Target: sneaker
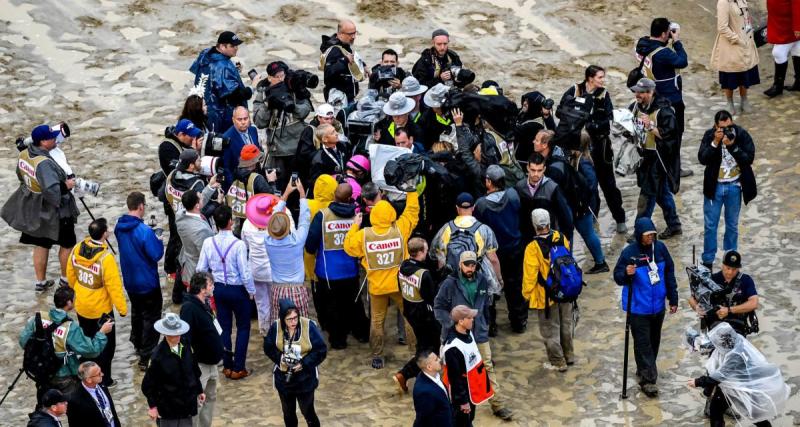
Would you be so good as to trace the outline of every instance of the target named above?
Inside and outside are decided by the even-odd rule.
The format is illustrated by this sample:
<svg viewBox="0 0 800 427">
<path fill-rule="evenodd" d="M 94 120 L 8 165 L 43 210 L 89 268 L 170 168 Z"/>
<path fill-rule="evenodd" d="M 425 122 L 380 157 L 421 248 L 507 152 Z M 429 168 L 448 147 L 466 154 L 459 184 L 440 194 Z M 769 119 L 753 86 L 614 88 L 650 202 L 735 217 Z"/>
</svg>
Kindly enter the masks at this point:
<svg viewBox="0 0 800 427">
<path fill-rule="evenodd" d="M 616 224 L 616 233 L 621 234 L 626 234 L 628 230 L 627 226 L 625 222 L 621 222 Z"/>
<path fill-rule="evenodd" d="M 557 365 L 552 364 L 549 362 L 545 362 L 543 366 L 546 370 L 549 370 L 561 372 L 565 372 L 569 369 L 566 363 Z"/>
<path fill-rule="evenodd" d="M 648 383 L 641 385 L 641 389 L 646 396 L 651 397 L 656 397 L 658 394 L 658 388 L 656 384 Z"/>
<path fill-rule="evenodd" d="M 497 417 L 505 421 L 511 421 L 513 417 L 513 413 L 510 409 L 506 408 L 501 408 L 493 412 L 493 414 Z"/>
<path fill-rule="evenodd" d="M 609 272 L 610 270 L 608 264 L 605 262 L 601 263 L 599 263 L 595 264 L 592 268 L 586 271 L 586 274 L 596 274 L 600 273 Z"/>
<path fill-rule="evenodd" d="M 402 394 L 408 393 L 408 390 L 407 381 L 403 374 L 399 372 L 396 372 L 392 378 L 399 392 Z"/>
<path fill-rule="evenodd" d="M 694 172 L 692 170 L 688 169 L 681 169 L 680 172 L 680 177 L 686 177 L 693 176 L 694 174 Z"/>
<path fill-rule="evenodd" d="M 59 287 L 67 287 L 69 286 L 68 282 L 64 278 L 60 278 L 59 281 Z"/>
<path fill-rule="evenodd" d="M 50 280 L 47 280 L 43 282 L 39 282 L 35 283 L 35 290 L 38 292 L 43 292 L 45 291 L 54 285 L 54 281 Z"/>
<path fill-rule="evenodd" d="M 374 356 L 371 363 L 372 368 L 377 369 L 382 369 L 384 366 L 384 361 L 382 357 L 378 356 Z"/>
<path fill-rule="evenodd" d="M 524 324 L 522 325 L 512 325 L 511 329 L 513 333 L 518 334 L 522 334 L 526 332 L 527 326 L 528 325 Z"/>
<path fill-rule="evenodd" d="M 682 235 L 682 230 L 680 226 L 678 227 L 667 227 L 663 232 L 658 235 L 658 239 L 663 240 L 665 240 L 673 237 L 676 236 Z"/>
</svg>

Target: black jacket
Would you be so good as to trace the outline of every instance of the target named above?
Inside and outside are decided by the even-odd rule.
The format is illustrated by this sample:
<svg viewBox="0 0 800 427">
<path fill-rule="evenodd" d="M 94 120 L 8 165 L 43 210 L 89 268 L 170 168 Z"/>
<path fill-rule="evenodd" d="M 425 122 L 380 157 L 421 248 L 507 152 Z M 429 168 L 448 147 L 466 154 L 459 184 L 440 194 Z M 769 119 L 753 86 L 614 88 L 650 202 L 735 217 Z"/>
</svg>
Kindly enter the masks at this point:
<svg viewBox="0 0 800 427">
<path fill-rule="evenodd" d="M 79 384 L 75 392 L 68 396 L 68 410 L 67 415 L 70 426 L 95 427 L 105 427 L 107 426 L 105 417 L 97 405 L 94 397 L 84 388 L 82 384 Z M 116 426 L 120 426 L 120 422 L 110 393 L 107 387 L 101 385 L 96 386 L 101 389 L 106 397 L 112 413 L 114 422 Z"/>
<path fill-rule="evenodd" d="M 30 419 L 26 427 L 59 427 L 59 423 L 50 415 L 45 412 L 41 411 L 36 411 L 28 415 Z"/>
<path fill-rule="evenodd" d="M 255 171 L 244 168 L 237 168 L 232 179 L 240 181 L 246 185 L 249 179 L 251 174 L 255 173 L 257 175 L 254 181 L 253 186 L 254 194 L 260 194 L 264 193 L 275 194 L 275 188 L 274 184 L 269 182 L 265 176 Z M 228 189 L 232 183 L 232 182 L 228 184 Z"/>
<path fill-rule="evenodd" d="M 156 407 L 161 417 L 165 419 L 177 419 L 195 416 L 198 411 L 197 397 L 204 392 L 199 379 L 201 374 L 200 370 L 190 348 L 182 341 L 183 346 L 180 357 L 172 352 L 166 340 L 162 340 L 156 347 L 142 381 L 141 389 L 146 398 L 149 407 Z"/>
<path fill-rule="evenodd" d="M 466 366 L 463 353 L 457 347 L 452 347 L 445 352 L 444 357 L 444 362 L 447 367 L 447 375 L 450 389 L 452 406 L 455 408 L 466 403 L 471 403 L 469 395 Z M 454 326 L 449 329 L 444 344 L 450 343 L 457 338 L 469 344 L 473 340 L 469 333 L 462 334 L 455 330 Z"/>
<path fill-rule="evenodd" d="M 197 363 L 212 365 L 218 364 L 223 355 L 223 346 L 221 337 L 214 324 L 214 316 L 212 310 L 206 303 L 202 302 L 194 295 L 187 293 L 184 296 L 184 301 L 181 307 L 180 315 L 181 319 L 188 323 L 190 327 L 189 332 L 184 335 L 184 339 L 191 348 Z"/>
<path fill-rule="evenodd" d="M 371 68 L 371 73 L 369 79 L 369 89 L 374 89 L 387 96 L 388 96 L 395 91 L 391 87 L 391 85 L 387 82 L 378 82 L 378 69 L 382 64 L 377 64 Z M 408 75 L 406 71 L 399 67 L 396 67 L 395 75 L 397 79 L 402 82 L 407 75 Z"/>
<path fill-rule="evenodd" d="M 159 163 L 163 172 L 167 175 L 175 169 L 175 165 L 179 158 L 180 154 L 183 149 L 190 148 L 183 145 L 178 140 L 173 134 L 173 127 L 169 126 L 165 131 L 165 134 L 168 139 L 163 141 L 159 146 L 158 151 Z M 181 148 L 182 149 L 177 149 L 176 145 Z"/>
<path fill-rule="evenodd" d="M 420 57 L 414 65 L 412 69 L 412 75 L 418 80 L 420 84 L 430 87 L 443 82 L 438 76 L 434 76 L 435 72 L 435 66 L 434 61 L 438 62 L 440 66 L 440 72 L 449 71 L 451 66 L 463 66 L 459 56 L 451 50 L 447 51 L 444 57 L 438 57 L 435 52 L 435 48 L 431 47 L 426 49 L 421 52 Z"/>
<path fill-rule="evenodd" d="M 744 204 L 748 203 L 756 197 L 757 191 L 755 176 L 751 166 L 755 155 L 755 146 L 751 136 L 745 129 L 737 125 L 734 125 L 736 136 L 731 146 L 727 147 L 728 151 L 735 160 L 740 170 L 739 182 L 741 185 Z M 705 132 L 699 148 L 698 157 L 699 162 L 705 166 L 703 188 L 703 193 L 706 198 L 714 200 L 722 157 L 722 141 L 717 147 L 713 146 L 715 128 L 711 128 Z"/>
<path fill-rule="evenodd" d="M 431 273 L 423 263 L 409 258 L 400 265 L 399 272 L 406 276 L 410 276 L 422 269 L 426 269 L 426 271 L 422 274 L 419 292 L 423 300 L 422 302 L 416 302 L 404 301 L 403 308 L 403 314 L 408 319 L 418 319 L 420 323 L 430 321 L 437 322 L 434 315 L 433 310 L 434 300 L 438 292 L 438 286 L 434 281 Z"/>
<path fill-rule="evenodd" d="M 452 131 L 452 119 L 444 116 L 443 121 L 450 124 L 444 124 L 437 118 L 437 114 L 433 109 L 429 108 L 422 113 L 422 116 L 417 124 L 420 126 L 422 133 L 422 140 L 426 149 L 429 150 L 434 143 L 440 140 L 441 134 L 449 130 Z"/>
<path fill-rule="evenodd" d="M 349 61 L 340 48 L 333 48 L 327 56 L 325 60 L 324 75 L 324 87 L 323 92 L 326 100 L 331 89 L 336 89 L 342 91 L 347 97 L 348 102 L 352 102 L 359 91 L 359 84 L 353 77 L 348 68 Z M 323 55 L 330 48 L 334 46 L 340 46 L 349 53 L 353 53 L 352 47 L 341 42 L 335 35 L 331 36 L 323 35 L 320 47 L 320 51 Z"/>
<path fill-rule="evenodd" d="M 647 196 L 656 196 L 660 191 L 663 180 L 667 182 L 672 193 L 677 195 L 680 184 L 679 157 L 677 139 L 677 124 L 674 111 L 668 99 L 655 93 L 653 100 L 647 108 L 639 111 L 648 114 L 658 110 L 656 126 L 661 137 L 656 139 L 656 150 L 644 150 L 641 163 L 637 173 L 637 184 L 640 188 L 642 193 Z M 629 110 L 633 111 L 636 103 L 629 105 Z"/>
<path fill-rule="evenodd" d="M 309 188 L 313 188 L 314 183 L 318 177 L 324 174 L 334 175 L 339 174 L 344 174 L 347 162 L 349 159 L 348 148 L 344 143 L 338 142 L 336 146 L 336 150 L 332 150 L 322 147 L 314 153 L 311 159 Z"/>
<path fill-rule="evenodd" d="M 546 165 L 545 176 L 556 182 L 561 190 L 568 204 L 574 219 L 580 218 L 588 212 L 589 204 L 592 195 L 585 178 L 568 162 L 566 158 L 560 155 L 555 152 L 551 151 L 546 160 Z"/>
<path fill-rule="evenodd" d="M 377 142 L 381 144 L 395 146 L 395 137 L 388 131 L 393 122 L 391 116 L 387 116 L 375 124 L 375 130 L 380 132 L 380 138 Z M 424 141 L 424 135 L 422 130 L 418 123 L 413 122 L 411 114 L 409 115 L 408 121 L 404 127 L 407 131 L 409 135 L 413 137 L 414 141 L 421 143 L 426 146 L 427 142 Z"/>
<path fill-rule="evenodd" d="M 598 88 L 590 95 L 592 100 L 592 108 L 590 118 L 586 126 L 586 131 L 594 138 L 610 135 L 610 122 L 613 121 L 613 106 L 610 95 L 607 90 Z M 575 96 L 575 87 L 577 86 L 581 96 L 587 96 L 586 82 L 582 82 L 567 89 L 561 99 L 559 105 L 563 104 L 567 98 Z"/>
<path fill-rule="evenodd" d="M 572 235 L 574 228 L 572 214 L 567 202 L 560 187 L 551 178 L 543 177 L 543 181 L 539 185 L 535 194 L 530 193 L 527 178 L 518 182 L 515 187 L 520 199 L 519 221 L 522 238 L 522 248 L 531 242 L 536 234 L 532 225 L 531 214 L 534 209 L 540 208 L 548 211 L 551 219 L 551 229 L 557 230 L 566 235 Z"/>
</svg>

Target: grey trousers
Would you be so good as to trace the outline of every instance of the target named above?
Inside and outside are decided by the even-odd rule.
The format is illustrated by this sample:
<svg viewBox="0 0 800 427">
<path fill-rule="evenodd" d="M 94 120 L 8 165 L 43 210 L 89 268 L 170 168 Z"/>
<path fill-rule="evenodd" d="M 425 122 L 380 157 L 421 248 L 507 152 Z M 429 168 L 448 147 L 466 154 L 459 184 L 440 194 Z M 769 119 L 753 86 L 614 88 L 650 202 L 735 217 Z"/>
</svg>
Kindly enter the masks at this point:
<svg viewBox="0 0 800 427">
<path fill-rule="evenodd" d="M 211 427 L 216 398 L 216 392 L 219 375 L 218 365 L 198 364 L 201 372 L 200 381 L 205 393 L 206 397 L 204 404 L 200 407 L 196 416 L 192 417 L 191 421 L 192 427 Z"/>
<path fill-rule="evenodd" d="M 549 362 L 555 366 L 561 366 L 568 362 L 574 362 L 573 333 L 573 302 L 567 303 L 555 303 L 546 309 L 540 310 L 535 310 L 537 314 L 539 325 L 539 330 L 545 344 Z"/>
</svg>

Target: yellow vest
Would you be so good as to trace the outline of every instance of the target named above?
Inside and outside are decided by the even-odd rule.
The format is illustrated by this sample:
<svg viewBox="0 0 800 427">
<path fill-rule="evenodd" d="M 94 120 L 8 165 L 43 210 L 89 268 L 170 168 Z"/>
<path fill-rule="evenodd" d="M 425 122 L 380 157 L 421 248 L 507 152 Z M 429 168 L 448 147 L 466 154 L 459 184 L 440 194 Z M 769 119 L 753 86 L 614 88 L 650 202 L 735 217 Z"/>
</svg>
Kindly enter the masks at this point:
<svg viewBox="0 0 800 427">
<path fill-rule="evenodd" d="M 251 173 L 247 181 L 246 185 L 238 179 L 233 182 L 226 195 L 226 204 L 230 207 L 235 218 L 246 218 L 246 204 L 250 197 L 254 196 L 254 182 L 258 175 L 255 173 Z"/>
<path fill-rule="evenodd" d="M 99 256 L 94 263 L 87 266 L 82 265 L 76 260 L 74 252 L 70 257 L 70 261 L 76 270 L 77 276 L 77 280 L 76 284 L 89 289 L 95 290 L 103 288 L 104 284 L 103 282 L 102 265 L 103 260 L 109 253 L 106 249 L 103 255 Z"/>
<path fill-rule="evenodd" d="M 312 348 L 310 337 L 310 319 L 304 317 L 300 317 L 298 325 L 300 326 L 300 336 L 297 341 L 287 342 L 284 341 L 284 334 L 279 319 L 275 321 L 276 327 L 276 348 L 284 354 L 291 353 L 295 358 L 300 359 L 310 352 Z M 279 369 L 284 372 L 288 371 L 288 366 L 284 363 L 282 358 Z"/>
<path fill-rule="evenodd" d="M 346 235 L 353 223 L 353 218 L 341 218 L 328 208 L 321 209 L 322 217 L 323 245 L 323 250 L 327 251 L 344 250 L 344 240 Z"/>
<path fill-rule="evenodd" d="M 372 227 L 369 227 L 364 230 L 364 242 L 367 265 L 369 270 L 385 270 L 394 268 L 398 268 L 403 260 L 404 250 L 404 246 L 403 237 L 396 225 L 393 223 L 388 232 L 382 236 L 375 233 Z"/>
<path fill-rule="evenodd" d="M 26 149 L 21 152 L 20 153 L 17 166 L 17 174 L 21 179 L 27 188 L 32 192 L 37 194 L 42 192 L 42 187 L 36 176 L 36 171 L 38 167 L 43 161 L 50 160 L 47 156 L 36 156 L 31 158 L 28 150 Z"/>
<path fill-rule="evenodd" d="M 423 301 L 420 290 L 423 274 L 428 270 L 420 269 L 413 274 L 409 276 L 404 275 L 401 273 L 398 274 L 398 279 L 399 287 L 403 297 L 406 301 L 418 303 Z"/>
</svg>

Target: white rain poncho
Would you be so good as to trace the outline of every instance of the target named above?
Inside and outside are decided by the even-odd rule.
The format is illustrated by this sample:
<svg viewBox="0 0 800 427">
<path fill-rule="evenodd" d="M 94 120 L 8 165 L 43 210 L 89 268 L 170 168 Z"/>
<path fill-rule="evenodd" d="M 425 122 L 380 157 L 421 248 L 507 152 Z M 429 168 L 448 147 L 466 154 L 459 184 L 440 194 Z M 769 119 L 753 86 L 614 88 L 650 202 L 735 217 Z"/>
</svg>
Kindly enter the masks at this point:
<svg viewBox="0 0 800 427">
<path fill-rule="evenodd" d="M 768 363 L 764 356 L 746 339 L 734 331 L 728 323 L 722 321 L 707 334 L 716 348 L 705 365 L 710 377 L 717 381 L 732 409 L 739 417 L 755 422 L 773 419 L 782 413 L 786 401 L 789 395 L 789 387 L 785 384 L 779 368 L 775 365 Z"/>
</svg>

